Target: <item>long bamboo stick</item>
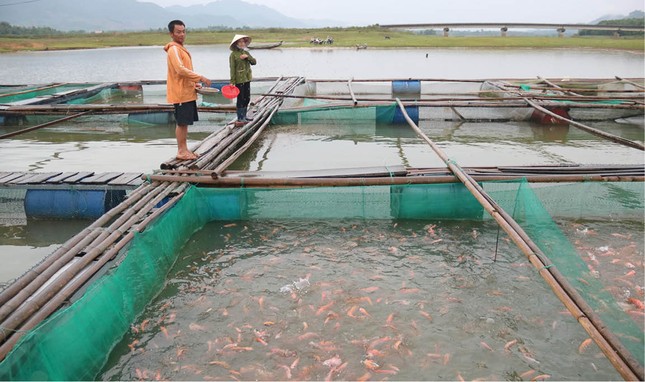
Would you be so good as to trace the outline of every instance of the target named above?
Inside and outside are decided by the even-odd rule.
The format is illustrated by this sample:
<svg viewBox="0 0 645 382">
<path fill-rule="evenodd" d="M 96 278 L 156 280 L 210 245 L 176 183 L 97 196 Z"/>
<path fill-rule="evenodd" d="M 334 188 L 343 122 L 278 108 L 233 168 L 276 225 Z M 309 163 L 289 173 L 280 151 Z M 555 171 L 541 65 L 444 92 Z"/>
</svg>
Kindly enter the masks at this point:
<svg viewBox="0 0 645 382">
<path fill-rule="evenodd" d="M 359 103 L 358 102 L 355 96 L 354 92 L 352 88 L 352 79 L 350 79 L 347 83 L 352 101 L 353 101 L 353 105 L 355 106 Z"/>
<path fill-rule="evenodd" d="M 623 82 L 628 83 L 636 87 L 641 89 L 645 89 L 645 86 L 641 85 L 629 80 L 621 78 L 621 77 L 616 76 L 615 78 L 620 81 Z"/>
<path fill-rule="evenodd" d="M 421 131 L 407 114 L 404 106 L 399 101 L 399 106 L 409 124 L 430 146 L 480 203 L 525 254 L 561 301 L 590 335 L 622 377 L 631 381 L 639 380 L 637 374 L 642 378 L 642 371 L 638 366 L 630 362 L 631 354 L 618 343 L 609 343 L 610 339 L 600 331 L 606 326 L 596 317 L 595 322 L 591 321 L 593 311 L 582 311 L 580 307 L 581 303 L 588 306 L 569 284 L 565 279 L 556 280 L 551 269 L 552 264 L 530 239 L 524 231 L 479 185 L 474 179 L 467 174 L 454 162 L 450 160 L 440 148 Z M 566 290 L 562 285 L 567 285 Z"/>
<path fill-rule="evenodd" d="M 19 91 L 6 93 L 1 93 L 0 96 L 0 100 L 5 97 L 9 97 L 19 95 L 45 90 L 57 87 L 63 86 L 67 83 L 54 83 L 32 88 Z"/>
<path fill-rule="evenodd" d="M 361 186 L 375 186 L 421 184 L 454 183 L 459 181 L 452 175 L 390 177 L 310 178 L 268 178 L 230 177 L 217 177 L 217 174 L 209 175 L 184 176 L 174 175 L 145 175 L 154 181 L 167 182 L 184 182 L 209 187 L 245 187 L 249 188 L 258 187 L 262 188 L 273 187 L 338 187 Z M 484 175 L 471 175 L 475 181 L 488 181 L 525 179 L 530 182 L 541 183 L 561 183 L 590 181 L 595 182 L 642 182 L 645 178 L 642 174 L 613 175 L 583 174 L 570 174 L 556 175 L 498 174 Z"/>
<path fill-rule="evenodd" d="M 442 106 L 481 106 L 480 103 L 484 106 L 491 107 L 522 107 L 520 102 L 513 104 L 511 101 L 521 101 L 526 97 L 520 95 L 513 97 L 505 97 L 501 98 L 487 97 L 473 97 L 469 98 L 463 97 L 457 98 L 453 97 L 445 98 L 432 98 L 401 100 L 405 105 Z M 630 106 L 637 109 L 645 109 L 642 105 L 632 101 L 642 99 L 642 97 L 623 97 L 620 99 L 613 98 L 587 97 L 582 100 L 578 97 L 556 96 L 546 96 L 532 95 L 532 98 L 540 100 L 553 102 L 558 101 L 578 101 L 575 102 L 555 104 L 559 106 L 576 107 L 580 107 L 584 106 L 592 108 L 612 108 L 624 106 Z M 340 101 L 354 101 L 352 97 L 332 96 L 305 96 L 286 94 L 267 93 L 266 96 L 300 99 L 310 99 Z M 383 97 L 379 98 L 369 97 L 356 98 L 357 102 L 374 104 L 364 106 L 372 106 L 380 104 L 394 103 L 396 99 Z M 594 101 L 611 101 L 623 101 L 623 104 L 613 104 L 591 103 Z M 318 107 L 324 107 L 328 105 L 322 105 Z"/>
<path fill-rule="evenodd" d="M 92 111 L 85 111 L 73 115 L 52 121 L 41 124 L 6 134 L 0 135 L 0 139 L 4 139 L 16 136 L 25 133 L 57 124 L 66 121 L 80 117 L 88 114 Z"/>
<path fill-rule="evenodd" d="M 538 76 L 538 79 L 549 85 L 554 88 L 558 89 L 568 94 L 575 95 L 573 96 L 580 97 L 585 97 L 585 96 L 566 89 L 562 87 L 555 84 L 547 79 L 541 78 L 543 77 Z"/>
</svg>

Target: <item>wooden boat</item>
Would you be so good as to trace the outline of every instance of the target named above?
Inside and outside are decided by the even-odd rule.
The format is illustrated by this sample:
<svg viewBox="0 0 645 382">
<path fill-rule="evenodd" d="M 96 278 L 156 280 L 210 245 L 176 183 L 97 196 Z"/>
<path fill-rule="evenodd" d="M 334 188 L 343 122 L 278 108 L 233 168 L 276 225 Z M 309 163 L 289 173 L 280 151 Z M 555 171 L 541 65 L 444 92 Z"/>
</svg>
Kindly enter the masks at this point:
<svg viewBox="0 0 645 382">
<path fill-rule="evenodd" d="M 280 42 L 270 43 L 252 43 L 247 47 L 250 49 L 270 49 L 278 47 L 282 45 L 284 41 L 278 41 Z"/>
</svg>

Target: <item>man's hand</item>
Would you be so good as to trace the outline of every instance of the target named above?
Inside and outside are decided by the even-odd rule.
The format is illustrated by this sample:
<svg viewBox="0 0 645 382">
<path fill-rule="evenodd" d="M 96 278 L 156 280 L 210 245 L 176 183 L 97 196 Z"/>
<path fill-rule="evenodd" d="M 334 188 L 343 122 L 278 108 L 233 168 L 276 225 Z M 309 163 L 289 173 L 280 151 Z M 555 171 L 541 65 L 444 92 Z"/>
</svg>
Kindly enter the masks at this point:
<svg viewBox="0 0 645 382">
<path fill-rule="evenodd" d="M 204 83 L 208 86 L 210 87 L 212 82 L 211 81 L 211 80 L 207 78 L 202 76 L 200 79 L 200 81 Z"/>
</svg>

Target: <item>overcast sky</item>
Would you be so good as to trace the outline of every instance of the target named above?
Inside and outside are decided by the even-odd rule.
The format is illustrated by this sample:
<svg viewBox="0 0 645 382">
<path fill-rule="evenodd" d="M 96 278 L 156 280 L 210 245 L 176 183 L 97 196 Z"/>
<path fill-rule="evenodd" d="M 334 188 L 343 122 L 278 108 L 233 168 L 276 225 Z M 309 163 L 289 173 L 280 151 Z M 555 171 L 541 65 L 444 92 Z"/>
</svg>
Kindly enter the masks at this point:
<svg viewBox="0 0 645 382">
<path fill-rule="evenodd" d="M 644 0 L 245 0 L 246 2 L 265 5 L 291 17 L 301 18 L 338 20 L 353 25 L 412 23 L 453 22 L 506 22 L 585 23 L 608 14 L 623 15 L 635 10 L 644 10 Z M 158 4 L 162 6 L 204 4 L 215 0 L 138 0 Z"/>
</svg>

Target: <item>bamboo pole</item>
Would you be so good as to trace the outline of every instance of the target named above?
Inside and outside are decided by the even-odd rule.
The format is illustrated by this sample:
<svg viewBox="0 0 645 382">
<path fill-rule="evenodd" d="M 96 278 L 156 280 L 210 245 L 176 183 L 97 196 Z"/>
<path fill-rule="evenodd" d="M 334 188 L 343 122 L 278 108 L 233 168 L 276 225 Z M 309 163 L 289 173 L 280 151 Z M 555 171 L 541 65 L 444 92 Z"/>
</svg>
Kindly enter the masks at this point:
<svg viewBox="0 0 645 382">
<path fill-rule="evenodd" d="M 66 121 L 80 117 L 88 114 L 92 112 L 86 111 L 66 117 L 52 121 L 41 124 L 6 134 L 0 135 L 0 139 L 4 139 L 8 138 L 25 133 L 57 124 Z"/>
<path fill-rule="evenodd" d="M 274 178 L 224 177 L 218 177 L 215 172 L 211 175 L 182 176 L 176 175 L 144 175 L 152 180 L 162 182 L 185 182 L 202 186 L 213 187 L 245 187 L 249 188 L 258 187 L 262 188 L 279 187 L 336 187 L 401 185 L 424 184 L 454 183 L 459 181 L 452 175 L 446 175 L 391 177 L 360 177 L 300 178 Z M 477 181 L 495 181 L 525 179 L 529 182 L 540 183 L 597 182 L 641 182 L 645 180 L 645 176 L 641 174 L 615 175 L 579 174 L 548 175 L 504 174 L 495 174 L 487 175 L 479 174 L 471 177 Z"/>
<path fill-rule="evenodd" d="M 613 337 L 603 336 L 604 325 L 591 309 L 583 312 L 580 305 L 588 306 L 564 278 L 556 280 L 554 273 L 559 274 L 556 269 L 551 270 L 552 264 L 548 259 L 530 239 L 524 231 L 479 185 L 474 179 L 467 174 L 454 162 L 447 157 L 440 148 L 421 131 L 407 114 L 405 107 L 399 102 L 399 106 L 406 119 L 415 132 L 430 145 L 435 152 L 481 204 L 488 213 L 497 221 L 500 226 L 511 238 L 527 257 L 561 301 L 595 341 L 612 364 L 625 380 L 635 381 L 642 379 L 643 373 L 638 364 L 630 363 L 631 355 L 619 342 L 608 343 Z"/>
<path fill-rule="evenodd" d="M 511 101 L 523 101 L 525 97 L 519 95 L 515 97 L 494 98 L 490 97 L 456 98 L 452 97 L 448 98 L 436 98 L 401 100 L 404 104 L 408 105 L 449 107 L 452 106 L 472 106 L 477 107 L 481 106 L 492 107 L 520 107 L 525 106 L 521 102 L 511 103 Z M 539 100 L 552 102 L 557 101 L 577 101 L 579 102 L 555 104 L 559 106 L 576 107 L 601 108 L 624 108 L 645 109 L 642 105 L 632 101 L 643 97 L 625 97 L 618 100 L 626 103 L 624 104 L 609 104 L 591 103 L 591 101 L 601 101 L 610 100 L 615 101 L 615 98 L 594 97 L 587 97 L 581 102 L 580 97 L 552 96 L 541 96 L 537 95 L 531 97 Z M 304 96 L 285 94 L 266 93 L 267 96 L 298 99 L 313 99 L 322 100 L 341 101 L 354 102 L 353 98 L 338 96 Z M 363 105 L 364 107 L 375 106 L 394 103 L 396 100 L 392 98 L 383 98 L 363 97 L 355 99 L 357 102 L 366 103 L 372 103 Z M 326 107 L 330 105 L 319 105 L 318 107 Z"/>
<path fill-rule="evenodd" d="M 540 79 L 540 80 L 554 88 L 561 90 L 566 93 L 579 97 L 586 97 L 582 95 L 563 88 L 555 84 L 550 81 L 539 76 L 538 75 L 538 79 Z"/>
<path fill-rule="evenodd" d="M 13 92 L 0 94 L 0 99 L 5 98 L 3 97 L 8 97 L 25 94 L 33 92 L 37 92 L 57 87 L 63 86 L 67 83 L 51 83 L 53 84 L 49 84 L 34 88 Z"/>
<path fill-rule="evenodd" d="M 347 83 L 352 101 L 354 106 L 357 106 L 358 102 L 353 91 L 352 86 L 352 79 L 350 79 Z"/>
<path fill-rule="evenodd" d="M 615 76 L 616 79 L 622 82 L 628 83 L 636 87 L 641 89 L 645 89 L 645 86 L 641 85 L 629 80 L 624 79 L 618 76 Z"/>
<path fill-rule="evenodd" d="M 35 105 L 11 106 L 0 109 L 0 112 L 5 115 L 22 115 L 26 114 L 33 115 L 49 115 L 68 114 L 72 112 L 78 112 L 89 111 L 95 114 L 115 114 L 138 113 L 163 112 L 174 112 L 173 105 L 155 104 L 110 105 L 78 104 L 70 105 L 48 104 L 43 105 Z M 215 113 L 220 112 L 229 113 L 235 110 L 235 106 L 223 105 L 217 106 L 198 106 L 199 112 L 208 112 Z"/>
</svg>

